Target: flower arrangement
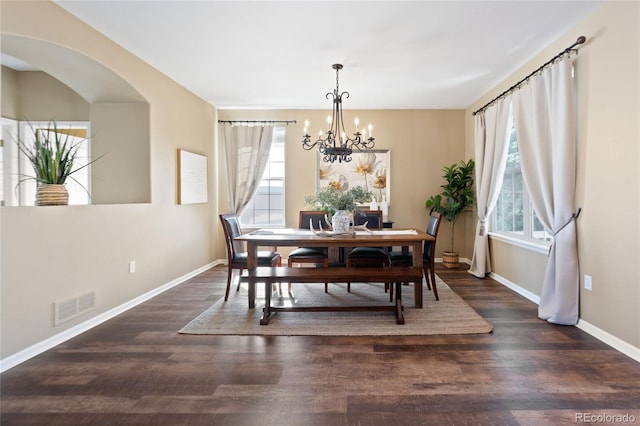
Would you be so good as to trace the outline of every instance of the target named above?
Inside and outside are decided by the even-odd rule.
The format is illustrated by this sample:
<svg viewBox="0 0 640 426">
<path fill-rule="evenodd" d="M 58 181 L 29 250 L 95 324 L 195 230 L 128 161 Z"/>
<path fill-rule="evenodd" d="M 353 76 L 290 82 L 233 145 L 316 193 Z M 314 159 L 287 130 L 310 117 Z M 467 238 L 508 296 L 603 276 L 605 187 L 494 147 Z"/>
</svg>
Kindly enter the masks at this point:
<svg viewBox="0 0 640 426">
<path fill-rule="evenodd" d="M 311 208 L 328 210 L 331 214 L 338 210 L 354 211 L 358 204 L 369 202 L 372 196 L 371 192 L 360 186 L 358 186 L 348 189 L 347 186 L 338 181 L 333 181 L 327 186 L 322 188 L 314 195 L 305 197 L 306 204 Z"/>
</svg>

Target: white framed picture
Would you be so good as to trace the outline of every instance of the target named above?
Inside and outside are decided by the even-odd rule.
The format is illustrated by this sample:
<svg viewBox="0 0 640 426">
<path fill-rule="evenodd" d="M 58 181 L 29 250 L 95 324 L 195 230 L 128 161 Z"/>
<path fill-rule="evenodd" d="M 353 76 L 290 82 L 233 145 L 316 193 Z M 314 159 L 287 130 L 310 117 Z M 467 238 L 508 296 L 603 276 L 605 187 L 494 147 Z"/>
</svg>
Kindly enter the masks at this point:
<svg viewBox="0 0 640 426">
<path fill-rule="evenodd" d="M 206 156 L 190 152 L 182 149 L 178 149 L 178 157 L 177 161 L 178 167 L 178 204 L 195 204 L 208 202 L 207 167 L 208 160 Z"/>
<path fill-rule="evenodd" d="M 379 202 L 386 198 L 387 203 L 391 204 L 390 189 L 390 149 L 372 149 L 365 152 L 354 151 L 351 156 L 352 160 L 349 162 L 341 162 L 327 163 L 322 160 L 322 155 L 318 153 L 317 158 L 317 188 L 320 189 L 330 185 L 340 185 L 342 188 L 345 184 L 349 188 L 356 186 L 361 186 L 372 192 Z"/>
</svg>

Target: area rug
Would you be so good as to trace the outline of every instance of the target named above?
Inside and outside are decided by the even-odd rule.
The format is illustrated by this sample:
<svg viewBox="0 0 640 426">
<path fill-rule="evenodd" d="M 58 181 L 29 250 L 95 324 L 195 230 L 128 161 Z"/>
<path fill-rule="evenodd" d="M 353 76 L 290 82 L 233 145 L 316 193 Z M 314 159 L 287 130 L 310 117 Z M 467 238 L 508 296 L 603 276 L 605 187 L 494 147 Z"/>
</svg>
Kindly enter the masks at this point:
<svg viewBox="0 0 640 426">
<path fill-rule="evenodd" d="M 490 333 L 494 328 L 458 296 L 440 278 L 436 277 L 440 300 L 436 302 L 432 292 L 423 284 L 423 309 L 414 308 L 413 286 L 403 286 L 402 294 L 404 307 L 405 325 L 398 325 L 392 312 L 278 312 L 268 325 L 259 325 L 264 299 L 263 284 L 257 284 L 256 309 L 248 309 L 247 294 L 248 290 L 245 284 L 237 293 L 233 287 L 227 302 L 221 299 L 179 331 L 183 334 L 236 335 L 335 336 L 406 335 L 467 334 Z M 273 295 L 272 305 L 292 305 L 300 306 L 317 305 L 358 305 L 391 303 L 382 283 L 352 283 L 349 294 L 344 283 L 329 283 L 329 293 L 324 293 L 324 284 L 312 284 L 294 283 L 292 288 L 293 298 L 288 294 L 286 283 L 282 287 L 282 296 Z"/>
</svg>

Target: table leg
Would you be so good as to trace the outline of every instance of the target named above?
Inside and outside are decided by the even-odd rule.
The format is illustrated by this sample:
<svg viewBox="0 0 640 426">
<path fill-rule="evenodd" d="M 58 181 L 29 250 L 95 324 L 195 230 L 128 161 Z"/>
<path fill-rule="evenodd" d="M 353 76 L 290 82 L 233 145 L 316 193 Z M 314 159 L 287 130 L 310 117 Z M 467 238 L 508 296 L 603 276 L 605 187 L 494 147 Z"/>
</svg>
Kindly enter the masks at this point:
<svg viewBox="0 0 640 426">
<path fill-rule="evenodd" d="M 419 267 L 422 271 L 423 267 L 423 247 L 422 242 L 414 242 L 413 247 L 413 265 Z M 414 282 L 414 292 L 415 308 L 422 309 L 423 307 L 423 292 L 422 279 Z"/>
<path fill-rule="evenodd" d="M 257 266 L 257 243 L 248 240 L 247 245 L 247 267 L 249 276 L 248 285 L 248 303 L 249 309 L 254 309 L 255 307 L 256 292 L 255 269 Z"/>
</svg>

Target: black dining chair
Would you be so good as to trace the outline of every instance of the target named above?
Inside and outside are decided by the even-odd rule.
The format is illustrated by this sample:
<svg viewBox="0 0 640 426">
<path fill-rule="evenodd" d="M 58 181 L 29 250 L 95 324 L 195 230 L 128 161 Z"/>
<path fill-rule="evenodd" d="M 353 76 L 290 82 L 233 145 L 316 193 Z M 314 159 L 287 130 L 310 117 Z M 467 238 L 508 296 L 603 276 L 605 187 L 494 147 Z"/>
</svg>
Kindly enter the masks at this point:
<svg viewBox="0 0 640 426">
<path fill-rule="evenodd" d="M 441 214 L 433 211 L 430 215 L 426 230 L 427 234 L 435 238 L 433 241 L 425 241 L 423 248 L 423 271 L 429 291 L 433 287 L 435 299 L 439 300 L 436 284 L 434 268 L 435 260 L 435 247 L 441 221 Z M 413 260 L 412 253 L 407 249 L 396 251 L 391 251 L 389 255 L 391 266 L 413 266 Z"/>
<path fill-rule="evenodd" d="M 382 247 L 356 247 L 350 251 L 347 257 L 347 267 L 386 267 L 390 266 L 390 260 L 386 248 Z M 354 213 L 354 225 L 358 226 L 366 224 L 367 229 L 376 230 L 381 230 L 383 226 L 382 210 L 365 210 Z M 347 291 L 350 291 L 350 282 L 347 282 Z"/>
<path fill-rule="evenodd" d="M 233 270 L 238 269 L 240 273 L 247 268 L 247 253 L 242 242 L 234 239 L 242 234 L 237 214 L 235 213 L 227 213 L 219 215 L 221 221 L 225 236 L 228 264 L 228 272 L 226 288 L 224 300 L 228 300 Z M 281 255 L 276 251 L 258 251 L 258 266 L 281 266 Z M 241 287 L 239 281 L 236 291 Z"/>
<path fill-rule="evenodd" d="M 322 265 L 322 267 L 328 267 L 329 263 L 328 248 L 324 247 L 299 247 L 291 252 L 288 257 L 288 267 L 292 267 L 295 264 L 314 264 L 315 266 Z M 327 212 L 323 210 L 307 210 L 299 212 L 299 229 L 328 229 L 329 226 L 326 220 L 326 216 Z M 325 292 L 328 292 L 328 283 L 325 281 Z M 291 283 L 289 283 L 289 293 L 291 290 Z"/>
</svg>

